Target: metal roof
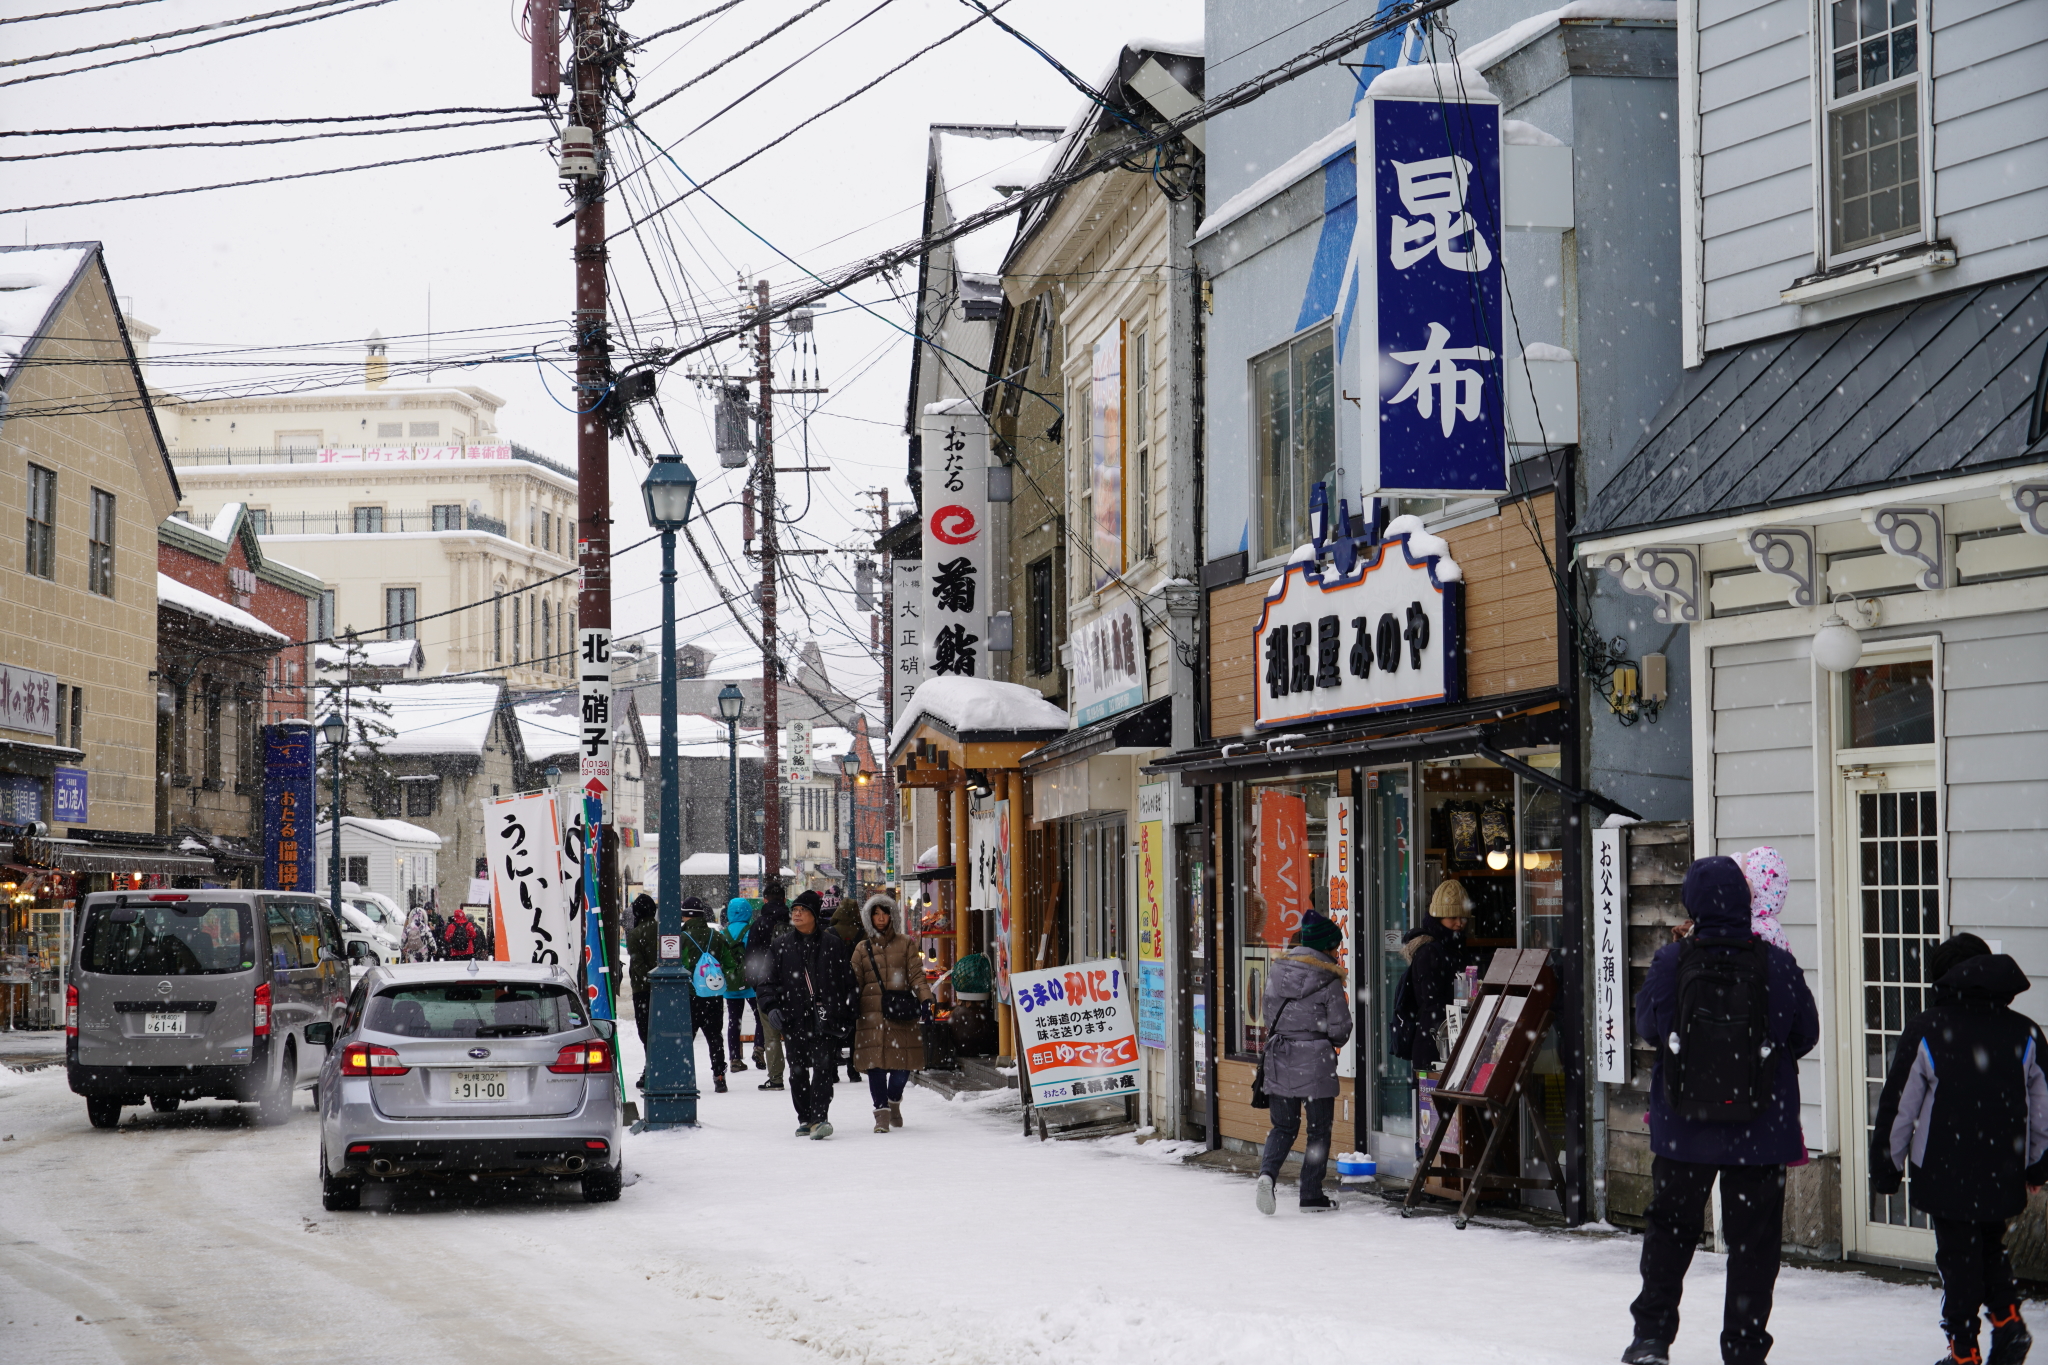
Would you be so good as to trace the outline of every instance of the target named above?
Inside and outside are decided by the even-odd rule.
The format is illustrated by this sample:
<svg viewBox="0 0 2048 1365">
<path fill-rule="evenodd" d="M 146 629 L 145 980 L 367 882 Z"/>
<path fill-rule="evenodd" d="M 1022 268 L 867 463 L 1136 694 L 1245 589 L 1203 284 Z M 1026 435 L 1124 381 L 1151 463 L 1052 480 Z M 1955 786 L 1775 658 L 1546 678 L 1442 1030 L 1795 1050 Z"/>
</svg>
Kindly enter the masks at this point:
<svg viewBox="0 0 2048 1365">
<path fill-rule="evenodd" d="M 1921 482 L 2038 458 L 2043 352 L 2048 346 L 2048 270 L 2038 272 L 1809 328 L 1716 353 L 1688 374 L 1642 445 L 1596 495 L 1575 531 L 1581 538 L 1769 509 L 1833 496 Z"/>
</svg>

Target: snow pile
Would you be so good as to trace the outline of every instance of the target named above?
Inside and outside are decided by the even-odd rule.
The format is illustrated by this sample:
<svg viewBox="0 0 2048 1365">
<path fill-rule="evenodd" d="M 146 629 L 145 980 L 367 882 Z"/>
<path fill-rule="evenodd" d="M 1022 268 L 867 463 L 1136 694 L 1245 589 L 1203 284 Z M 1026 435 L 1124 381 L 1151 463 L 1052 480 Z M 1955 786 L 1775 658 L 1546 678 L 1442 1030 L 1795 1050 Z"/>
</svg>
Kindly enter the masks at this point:
<svg viewBox="0 0 2048 1365">
<path fill-rule="evenodd" d="M 418 843 L 437 849 L 443 845 L 443 837 L 428 829 L 399 819 L 343 816 L 343 825 L 396 842 Z"/>
<path fill-rule="evenodd" d="M 221 600 L 160 572 L 157 576 L 157 599 L 160 604 L 166 604 L 281 643 L 288 643 L 290 638 L 267 624 L 251 613 Z"/>
<path fill-rule="evenodd" d="M 366 709 L 360 718 L 373 726 L 379 723 L 396 733 L 382 740 L 380 752 L 391 756 L 429 754 L 481 755 L 498 708 L 501 688 L 497 683 L 422 683 L 414 684 L 386 684 L 374 693 L 363 691 L 363 696 L 390 709 L 388 714 Z"/>
<path fill-rule="evenodd" d="M 1462 582 L 1462 570 L 1452 557 L 1446 541 L 1426 530 L 1421 519 L 1410 514 L 1391 518 L 1386 529 L 1386 536 L 1406 535 L 1409 555 L 1414 558 L 1436 556 L 1438 560 L 1435 571 L 1438 582 Z"/>
<path fill-rule="evenodd" d="M 1474 44 L 1459 55 L 1460 63 L 1472 70 L 1485 70 L 1560 23 L 1569 20 L 1631 20 L 1676 23 L 1678 10 L 1674 0 L 1573 0 L 1566 5 L 1522 20 Z"/>
<path fill-rule="evenodd" d="M 1328 161 L 1354 147 L 1357 135 L 1355 118 L 1347 120 L 1227 200 L 1210 213 L 1198 227 L 1195 240 L 1200 240 L 1248 213 Z"/>
<path fill-rule="evenodd" d="M 1390 96 L 1456 100 L 1462 97 L 1484 99 L 1492 96 L 1491 88 L 1480 73 L 1480 66 L 1468 56 L 1460 63 L 1422 63 L 1385 70 L 1373 80 L 1367 91 L 1369 97 Z"/>
<path fill-rule="evenodd" d="M 689 855 L 682 860 L 680 871 L 681 876 L 726 876 L 729 872 L 729 852 L 700 852 Z M 740 854 L 739 871 L 742 877 L 759 877 L 763 862 L 761 854 Z M 793 870 L 785 867 L 779 874 L 784 877 L 796 876 Z"/>
<path fill-rule="evenodd" d="M 92 249 L 77 247 L 51 247 L 0 251 L 0 359 L 12 359 L 27 355 L 64 290 L 73 280 Z"/>
<path fill-rule="evenodd" d="M 1565 145 L 1562 140 L 1526 121 L 1517 119 L 1502 119 L 1501 132 L 1503 143 L 1510 145 L 1549 146 L 1555 147 Z"/>
<path fill-rule="evenodd" d="M 1573 362 L 1575 358 L 1571 351 L 1563 347 L 1547 343 L 1535 342 L 1525 346 L 1523 354 L 1525 361 Z"/>
<path fill-rule="evenodd" d="M 920 683 L 892 732 L 889 747 L 892 755 L 921 719 L 928 716 L 958 734 L 973 731 L 1005 730 L 1034 731 L 1069 729 L 1069 717 L 1063 709 L 1045 700 L 1039 692 L 1021 685 L 982 678 L 944 675 Z"/>
<path fill-rule="evenodd" d="M 384 669 L 406 669 L 414 666 L 420 661 L 421 647 L 417 640 L 359 640 L 356 645 L 357 666 Z M 339 670 L 348 662 L 349 650 L 343 645 L 323 644 L 315 647 L 316 667 L 322 670 Z"/>
</svg>

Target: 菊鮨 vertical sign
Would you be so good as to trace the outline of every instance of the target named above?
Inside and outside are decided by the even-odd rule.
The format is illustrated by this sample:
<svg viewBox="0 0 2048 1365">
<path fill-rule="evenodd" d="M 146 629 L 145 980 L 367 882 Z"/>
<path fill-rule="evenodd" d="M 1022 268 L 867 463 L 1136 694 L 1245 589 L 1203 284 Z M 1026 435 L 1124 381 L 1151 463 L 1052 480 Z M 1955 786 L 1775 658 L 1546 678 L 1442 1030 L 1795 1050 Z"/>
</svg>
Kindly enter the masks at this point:
<svg viewBox="0 0 2048 1365">
<path fill-rule="evenodd" d="M 1442 97 L 1367 96 L 1357 121 L 1362 217 L 1358 238 L 1361 289 L 1358 319 L 1362 392 L 1377 395 L 1378 411 L 1362 423 L 1362 493 L 1448 496 L 1507 492 L 1502 313 L 1500 108 L 1492 96 L 1474 93 L 1462 100 L 1447 86 Z"/>
<path fill-rule="evenodd" d="M 1166 840 L 1168 801 L 1167 783 L 1141 785 L 1138 791 L 1137 923 L 1139 984 L 1138 991 L 1137 1034 L 1140 1046 L 1163 1050 L 1167 1045 L 1167 1016 L 1165 967 L 1166 905 Z"/>
<path fill-rule="evenodd" d="M 613 776 L 612 751 L 612 685 L 609 629 L 584 628 L 579 631 L 577 666 L 579 689 L 579 791 L 599 799 L 601 819 L 610 805 Z"/>
<path fill-rule="evenodd" d="M 570 913 L 571 889 L 560 860 L 562 844 L 555 799 L 551 792 L 538 792 L 485 801 L 485 833 L 498 959 L 512 962 L 561 965 L 572 970 L 581 953 L 581 941 L 573 935 Z"/>
<path fill-rule="evenodd" d="M 1089 1099 L 1136 1093 L 1140 1059 L 1132 1026 L 1129 983 L 1120 961 L 1095 960 L 1062 967 L 1015 973 L 1013 979 L 1019 1041 L 1033 1105 L 1048 1107 Z"/>
<path fill-rule="evenodd" d="M 923 623 L 923 566 L 920 560 L 893 559 L 891 564 L 892 582 L 891 613 L 893 678 L 889 681 L 897 711 L 907 708 L 914 693 L 925 677 Z"/>
<path fill-rule="evenodd" d="M 1602 827 L 1592 831 L 1593 970 L 1592 976 L 1597 1080 L 1607 1083 L 1626 1084 L 1631 1079 L 1627 1022 L 1629 987 L 1626 865 L 1622 850 L 1623 829 Z"/>
<path fill-rule="evenodd" d="M 922 430 L 924 533 L 922 626 L 924 675 L 987 676 L 982 643 L 988 612 L 989 547 L 987 490 L 989 439 L 985 420 L 975 405 L 964 399 L 932 404 L 925 411 Z"/>
</svg>

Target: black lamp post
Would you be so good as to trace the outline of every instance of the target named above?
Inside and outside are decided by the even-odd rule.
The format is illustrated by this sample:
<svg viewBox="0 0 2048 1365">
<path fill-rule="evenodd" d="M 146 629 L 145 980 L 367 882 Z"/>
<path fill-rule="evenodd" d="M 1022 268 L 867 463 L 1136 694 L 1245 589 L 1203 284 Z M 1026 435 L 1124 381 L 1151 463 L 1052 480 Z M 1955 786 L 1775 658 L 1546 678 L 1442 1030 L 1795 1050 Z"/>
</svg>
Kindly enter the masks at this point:
<svg viewBox="0 0 2048 1365">
<path fill-rule="evenodd" d="M 650 976 L 648 1052 L 643 1092 L 648 1105 L 644 1128 L 661 1129 L 695 1125 L 698 1090 L 695 1079 L 690 968 L 681 961 L 679 945 L 681 932 L 680 808 L 675 657 L 675 535 L 687 522 L 694 499 L 696 479 L 677 455 L 665 453 L 656 460 L 642 487 L 648 522 L 660 533 L 662 552 L 661 766 L 660 833 L 658 848 L 658 933 L 662 947 L 660 962 Z"/>
<path fill-rule="evenodd" d="M 846 876 L 844 884 L 844 895 L 849 898 L 856 898 L 857 852 L 857 787 L 860 777 L 860 760 L 857 752 L 851 749 L 838 757 L 838 762 L 845 780 L 846 802 L 844 823 L 846 843 Z"/>
<path fill-rule="evenodd" d="M 739 863 L 740 851 L 737 776 L 737 727 L 744 705 L 743 693 L 735 684 L 728 682 L 717 696 L 718 712 L 728 725 L 729 747 L 728 835 L 729 841 L 728 876 L 728 903 L 739 896 Z"/>
<path fill-rule="evenodd" d="M 330 748 L 331 784 L 330 811 L 330 896 L 331 910 L 336 923 L 341 923 L 341 894 L 342 872 L 341 836 L 342 802 L 341 766 L 347 726 L 338 710 L 331 710 L 321 724 L 320 729 Z"/>
</svg>

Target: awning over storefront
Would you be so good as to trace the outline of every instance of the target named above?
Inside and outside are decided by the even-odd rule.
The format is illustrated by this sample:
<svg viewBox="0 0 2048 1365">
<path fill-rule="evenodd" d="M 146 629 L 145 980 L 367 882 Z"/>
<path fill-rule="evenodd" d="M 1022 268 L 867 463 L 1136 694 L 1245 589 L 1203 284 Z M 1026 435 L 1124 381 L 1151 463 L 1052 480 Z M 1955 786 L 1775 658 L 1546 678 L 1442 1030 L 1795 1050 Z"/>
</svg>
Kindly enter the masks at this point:
<svg viewBox="0 0 2048 1365">
<path fill-rule="evenodd" d="M 66 746 L 14 740 L 0 740 L 0 769 L 41 776 L 48 776 L 52 768 L 58 765 L 71 765 L 83 762 L 85 756 L 82 750 Z"/>
<path fill-rule="evenodd" d="M 177 875 L 203 875 L 214 871 L 217 865 L 212 857 L 170 852 L 160 848 L 127 846 L 68 839 L 29 838 L 21 841 L 21 854 L 32 864 L 77 872 L 130 873 Z"/>
<path fill-rule="evenodd" d="M 1171 747 L 1172 697 L 1161 697 L 1122 713 L 1072 731 L 1023 756 L 1022 767 L 1033 771 L 1107 754 L 1148 752 Z"/>
<path fill-rule="evenodd" d="M 1471 753 L 1481 744 L 1507 751 L 1570 742 L 1569 714 L 1554 692 L 1531 696 L 1494 699 L 1485 704 L 1434 708 L 1425 716 L 1408 714 L 1373 725 L 1256 737 L 1252 739 L 1221 742 L 1187 751 L 1145 766 L 1147 773 L 1178 773 L 1186 786 L 1323 773 L 1342 766 Z"/>
</svg>

